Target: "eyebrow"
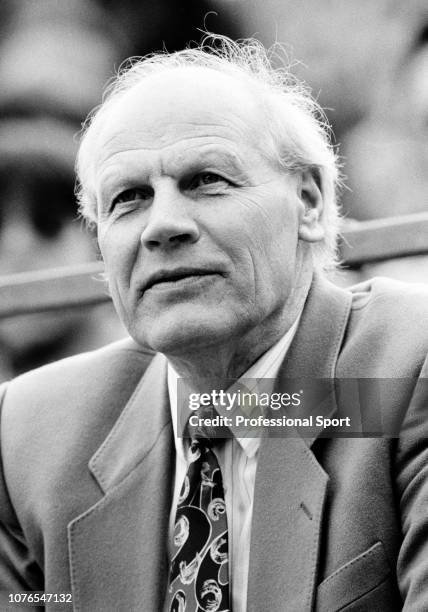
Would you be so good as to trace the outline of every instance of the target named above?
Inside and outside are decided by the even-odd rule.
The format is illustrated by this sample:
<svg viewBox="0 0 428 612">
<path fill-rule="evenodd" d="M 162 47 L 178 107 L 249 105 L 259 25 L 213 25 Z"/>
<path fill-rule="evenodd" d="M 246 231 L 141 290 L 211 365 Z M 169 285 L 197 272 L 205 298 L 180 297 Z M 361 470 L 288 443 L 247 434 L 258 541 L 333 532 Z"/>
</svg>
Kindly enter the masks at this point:
<svg viewBox="0 0 428 612">
<path fill-rule="evenodd" d="M 221 147 L 210 147 L 210 150 L 194 151 L 190 151 L 187 157 L 183 161 L 181 167 L 186 173 L 195 171 L 204 167 L 214 166 L 222 170 L 227 173 L 232 173 L 236 178 L 237 174 L 243 181 L 247 176 L 245 170 L 244 165 L 239 158 L 239 156 Z"/>
<path fill-rule="evenodd" d="M 248 181 L 248 176 L 238 154 L 234 153 L 219 145 L 209 145 L 201 150 L 189 149 L 184 156 L 177 156 L 179 161 L 174 160 L 174 154 L 172 150 L 170 159 L 164 160 L 163 165 L 167 164 L 177 176 L 201 170 L 205 167 L 213 166 L 231 176 L 236 180 L 243 182 Z M 133 162 L 125 165 L 113 163 L 110 167 L 101 172 L 100 194 L 103 200 L 113 192 L 122 189 L 126 189 L 139 183 L 144 183 L 148 181 L 150 173 L 143 163 L 136 161 L 134 166 Z"/>
</svg>

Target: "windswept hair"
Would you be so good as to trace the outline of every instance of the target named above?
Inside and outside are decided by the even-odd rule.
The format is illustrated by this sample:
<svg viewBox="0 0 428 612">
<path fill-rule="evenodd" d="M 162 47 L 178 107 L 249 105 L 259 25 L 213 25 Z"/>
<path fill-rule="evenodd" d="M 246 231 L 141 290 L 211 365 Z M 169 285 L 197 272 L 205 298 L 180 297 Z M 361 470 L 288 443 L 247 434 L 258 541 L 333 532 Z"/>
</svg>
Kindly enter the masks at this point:
<svg viewBox="0 0 428 612">
<path fill-rule="evenodd" d="M 245 84 L 261 103 L 265 118 L 268 154 L 288 172 L 311 171 L 322 193 L 324 208 L 322 218 L 325 234 L 324 240 L 313 245 L 314 261 L 318 268 L 330 268 L 335 262 L 339 216 L 336 198 L 339 181 L 338 160 L 330 141 L 331 130 L 323 110 L 310 94 L 310 90 L 291 73 L 287 63 L 282 60 L 280 68 L 276 66 L 278 58 L 286 56 L 283 47 L 277 44 L 267 51 L 261 43 L 254 39 L 234 41 L 224 36 L 208 34 L 199 46 L 171 53 L 165 51 L 127 60 L 121 66 L 117 75 L 106 88 L 102 104 L 92 112 L 84 123 L 76 167 L 77 173 L 77 185 L 76 192 L 81 213 L 89 223 L 97 223 L 96 198 L 93 183 L 93 151 L 96 146 L 97 135 L 111 108 L 116 105 L 127 92 L 151 75 L 176 68 L 201 67 L 217 71 L 230 76 Z"/>
</svg>

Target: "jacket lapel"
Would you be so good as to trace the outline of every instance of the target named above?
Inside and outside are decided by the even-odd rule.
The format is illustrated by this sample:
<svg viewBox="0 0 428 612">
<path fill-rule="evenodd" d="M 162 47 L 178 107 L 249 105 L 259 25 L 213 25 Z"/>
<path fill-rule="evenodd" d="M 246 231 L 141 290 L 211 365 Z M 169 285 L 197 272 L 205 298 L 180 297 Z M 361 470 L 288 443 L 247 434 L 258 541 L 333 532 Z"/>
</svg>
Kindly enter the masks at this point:
<svg viewBox="0 0 428 612">
<path fill-rule="evenodd" d="M 158 354 L 151 363 L 136 390 L 109 435 L 90 461 L 89 467 L 105 495 L 101 500 L 69 524 L 68 531 L 74 609 L 91 612 L 109 609 L 156 610 L 161 609 L 167 574 L 166 543 L 171 496 L 173 453 L 172 433 L 166 379 L 166 359 Z"/>
<path fill-rule="evenodd" d="M 286 439 L 262 437 L 259 453 L 255 489 L 248 589 L 248 612 L 257 612 L 265 608 L 271 612 L 289 610 L 310 611 L 314 600 L 323 509 L 327 490 L 328 476 L 315 458 L 311 446 L 322 430 L 316 430 L 312 438 L 302 438 L 295 435 Z M 336 411 L 334 384 L 335 367 L 350 311 L 352 295 L 315 276 L 297 332 L 280 372 L 278 383 L 282 389 L 286 388 L 286 379 L 305 379 L 322 378 L 331 386 L 316 414 L 332 415 Z"/>
</svg>

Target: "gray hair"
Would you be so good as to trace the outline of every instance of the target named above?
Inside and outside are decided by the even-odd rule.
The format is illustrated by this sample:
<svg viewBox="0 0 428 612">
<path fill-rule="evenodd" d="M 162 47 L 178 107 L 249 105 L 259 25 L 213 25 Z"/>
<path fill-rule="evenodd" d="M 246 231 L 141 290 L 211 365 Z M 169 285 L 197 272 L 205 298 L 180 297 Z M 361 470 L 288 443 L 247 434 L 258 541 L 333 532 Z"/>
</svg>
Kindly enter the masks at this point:
<svg viewBox="0 0 428 612">
<path fill-rule="evenodd" d="M 297 80 L 283 62 L 280 68 L 275 67 L 273 59 L 278 57 L 278 45 L 267 51 L 259 41 L 251 39 L 236 42 L 226 37 L 209 34 L 197 48 L 189 48 L 174 53 L 162 52 L 150 54 L 141 58 L 131 58 L 124 63 L 116 76 L 106 89 L 102 104 L 91 113 L 84 124 L 76 166 L 78 183 L 76 191 L 81 213 L 89 223 L 97 223 L 95 190 L 92 183 L 93 171 L 93 150 L 99 130 L 109 111 L 130 90 L 151 75 L 175 68 L 192 67 L 203 67 L 227 74 L 248 85 L 255 94 L 260 96 L 266 117 L 266 132 L 269 143 L 269 153 L 287 172 L 311 171 L 316 179 L 323 194 L 324 209 L 322 219 L 325 235 L 324 241 L 313 244 L 314 263 L 319 268 L 332 267 L 335 262 L 339 217 L 339 213 L 336 199 L 339 180 L 339 167 L 336 154 L 330 142 L 331 130 L 321 106 L 313 99 L 307 86 Z"/>
</svg>

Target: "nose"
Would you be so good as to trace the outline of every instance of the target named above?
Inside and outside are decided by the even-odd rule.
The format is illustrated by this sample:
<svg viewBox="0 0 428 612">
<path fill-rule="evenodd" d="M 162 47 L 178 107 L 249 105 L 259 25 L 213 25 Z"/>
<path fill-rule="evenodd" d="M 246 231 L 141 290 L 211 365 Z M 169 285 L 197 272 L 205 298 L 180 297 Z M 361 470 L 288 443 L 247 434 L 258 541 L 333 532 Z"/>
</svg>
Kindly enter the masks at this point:
<svg viewBox="0 0 428 612">
<path fill-rule="evenodd" d="M 164 189 L 156 193 L 153 199 L 147 224 L 144 229 L 141 235 L 141 242 L 143 246 L 150 250 L 157 249 L 173 249 L 183 244 L 196 242 L 199 239 L 200 233 L 198 225 L 191 211 L 191 207 L 195 203 L 186 200 L 185 196 L 172 189 Z"/>
</svg>

